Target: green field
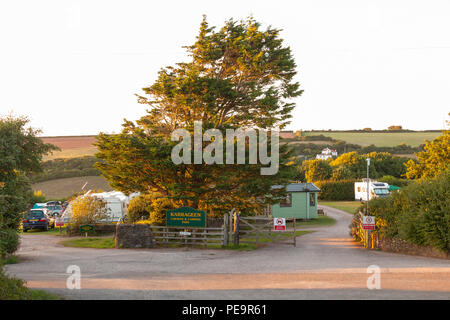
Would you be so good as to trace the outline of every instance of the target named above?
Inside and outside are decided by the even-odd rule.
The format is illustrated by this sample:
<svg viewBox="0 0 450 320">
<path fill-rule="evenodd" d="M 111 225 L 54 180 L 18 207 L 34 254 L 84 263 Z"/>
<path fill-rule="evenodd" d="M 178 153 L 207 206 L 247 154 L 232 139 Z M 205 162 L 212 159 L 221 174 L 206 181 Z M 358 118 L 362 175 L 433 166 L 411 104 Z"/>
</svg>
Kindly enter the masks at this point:
<svg viewBox="0 0 450 320">
<path fill-rule="evenodd" d="M 330 137 L 336 140 L 342 140 L 352 144 L 357 144 L 364 146 L 373 145 L 381 147 L 385 146 L 390 147 L 399 145 L 403 143 L 414 147 L 424 143 L 426 139 L 430 141 L 443 133 L 439 132 L 341 132 L 315 131 L 313 132 L 301 132 L 305 136 L 322 135 Z"/>
<path fill-rule="evenodd" d="M 59 179 L 53 180 L 37 183 L 32 185 L 33 190 L 41 190 L 45 195 L 47 199 L 61 199 L 69 197 L 76 192 L 80 192 L 84 184 L 88 182 L 84 190 L 94 189 L 96 190 L 101 189 L 104 191 L 111 191 L 112 189 L 104 178 L 100 176 L 88 176 L 86 177 L 79 177 Z"/>
</svg>

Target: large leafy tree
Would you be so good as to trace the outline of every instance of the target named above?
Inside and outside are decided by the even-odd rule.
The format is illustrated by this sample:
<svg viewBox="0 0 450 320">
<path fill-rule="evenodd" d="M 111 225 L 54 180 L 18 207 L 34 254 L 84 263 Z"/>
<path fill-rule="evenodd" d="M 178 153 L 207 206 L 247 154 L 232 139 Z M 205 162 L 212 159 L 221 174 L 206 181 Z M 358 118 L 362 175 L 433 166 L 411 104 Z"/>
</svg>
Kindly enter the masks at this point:
<svg viewBox="0 0 450 320">
<path fill-rule="evenodd" d="M 97 144 L 99 151 L 98 157 L 106 161 L 97 165 L 113 187 L 126 192 L 138 191 L 145 192 L 156 192 L 178 203 L 206 209 L 219 213 L 235 207 L 242 211 L 252 211 L 275 199 L 282 190 L 272 190 L 271 185 L 288 182 L 293 171 L 286 163 L 289 155 L 286 145 L 280 147 L 280 169 L 276 175 L 260 176 L 261 164 L 248 164 L 248 152 L 246 164 L 237 165 L 225 164 L 173 164 L 170 153 L 176 143 L 170 140 L 171 132 L 182 127 L 193 133 L 194 121 L 202 121 L 202 130 L 217 129 L 225 135 L 225 129 L 248 128 L 271 129 L 277 127 L 282 128 L 289 123 L 290 113 L 295 106 L 291 99 L 300 95 L 299 85 L 294 79 L 296 66 L 289 47 L 284 46 L 277 29 L 269 28 L 262 30 L 260 24 L 251 18 L 244 21 L 228 20 L 220 30 L 210 27 L 204 17 L 196 42 L 191 46 L 186 47 L 191 60 L 172 67 L 163 68 L 154 84 L 144 89 L 146 95 L 138 95 L 138 102 L 150 107 L 146 115 L 136 122 L 125 121 L 122 132 L 115 135 L 99 134 Z"/>
<path fill-rule="evenodd" d="M 418 162 L 411 160 L 406 164 L 406 177 L 410 179 L 421 178 L 425 179 L 430 178 L 435 178 L 441 174 L 444 171 L 450 169 L 450 131 L 444 131 L 443 134 L 432 141 L 427 141 L 424 148 L 424 152 L 416 153 Z"/>
<path fill-rule="evenodd" d="M 27 126 L 29 120 L 25 117 L 19 117 L 7 116 L 0 118 L 0 228 L 4 228 L 17 229 L 20 223 L 21 213 L 27 208 L 29 200 L 32 194 L 31 189 L 31 185 L 27 177 L 28 174 L 41 171 L 41 163 L 43 155 L 47 154 L 53 150 L 59 149 L 51 144 L 45 144 L 38 136 L 40 131 Z"/>
<path fill-rule="evenodd" d="M 312 159 L 314 160 L 307 160 L 303 161 L 302 165 L 304 169 L 305 173 L 305 178 L 307 182 L 312 182 L 322 180 L 326 180 L 330 178 L 332 173 L 332 169 L 328 162 L 324 160 L 316 159 Z"/>
<path fill-rule="evenodd" d="M 404 164 L 406 163 L 407 158 L 393 156 L 387 152 L 373 152 L 361 155 L 356 152 L 349 152 L 341 155 L 329 163 L 333 168 L 333 178 L 337 180 L 344 179 L 358 179 L 366 177 L 367 173 L 367 168 L 366 157 L 371 159 L 369 170 L 370 176 L 372 178 L 379 178 L 386 175 L 390 175 L 398 178 L 402 177 L 405 172 Z"/>
</svg>

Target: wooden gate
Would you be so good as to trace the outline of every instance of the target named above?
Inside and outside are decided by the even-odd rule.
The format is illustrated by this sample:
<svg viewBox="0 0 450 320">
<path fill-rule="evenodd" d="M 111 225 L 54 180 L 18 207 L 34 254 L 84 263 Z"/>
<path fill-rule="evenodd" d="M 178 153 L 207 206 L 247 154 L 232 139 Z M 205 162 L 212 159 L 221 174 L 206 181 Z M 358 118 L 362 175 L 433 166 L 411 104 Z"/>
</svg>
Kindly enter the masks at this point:
<svg viewBox="0 0 450 320">
<path fill-rule="evenodd" d="M 155 241 L 159 246 L 180 245 L 192 245 L 190 246 L 203 245 L 205 248 L 209 245 L 226 245 L 226 229 L 223 227 L 188 228 L 182 227 L 150 226 Z"/>
<path fill-rule="evenodd" d="M 286 224 L 287 226 L 286 231 L 274 231 L 274 221 L 273 217 L 261 216 L 242 216 L 238 213 L 234 213 L 230 222 L 230 229 L 232 236 L 227 237 L 236 245 L 240 243 L 250 243 L 254 244 L 272 242 L 296 246 L 296 218 L 286 218 Z"/>
</svg>

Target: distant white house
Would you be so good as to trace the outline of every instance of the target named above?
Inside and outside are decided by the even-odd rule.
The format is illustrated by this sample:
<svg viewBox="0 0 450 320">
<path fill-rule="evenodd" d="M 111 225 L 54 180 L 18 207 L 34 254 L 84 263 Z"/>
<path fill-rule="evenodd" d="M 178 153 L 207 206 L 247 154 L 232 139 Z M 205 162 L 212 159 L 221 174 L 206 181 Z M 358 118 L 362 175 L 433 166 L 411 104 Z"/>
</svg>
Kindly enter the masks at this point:
<svg viewBox="0 0 450 320">
<path fill-rule="evenodd" d="M 333 149 L 331 149 L 327 147 L 322 150 L 321 154 L 317 154 L 315 159 L 326 160 L 333 157 L 338 155 L 337 151 Z"/>
</svg>

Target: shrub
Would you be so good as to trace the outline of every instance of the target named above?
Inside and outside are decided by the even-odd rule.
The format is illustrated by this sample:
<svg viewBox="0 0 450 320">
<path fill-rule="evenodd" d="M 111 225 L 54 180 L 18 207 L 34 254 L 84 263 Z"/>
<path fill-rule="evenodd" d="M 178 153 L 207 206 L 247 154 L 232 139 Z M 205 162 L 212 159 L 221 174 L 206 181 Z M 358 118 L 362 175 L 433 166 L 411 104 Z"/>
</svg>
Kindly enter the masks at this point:
<svg viewBox="0 0 450 320">
<path fill-rule="evenodd" d="M 307 160 L 303 161 L 302 165 L 305 170 L 305 177 L 307 182 L 311 182 L 319 180 L 325 180 L 330 178 L 332 173 L 332 169 L 328 162 L 323 160 L 313 159 L 315 160 Z"/>
<path fill-rule="evenodd" d="M 31 198 L 30 203 L 31 205 L 35 203 L 45 203 L 47 200 L 45 194 L 41 191 L 43 190 L 37 190 L 33 192 L 33 196 Z"/>
<path fill-rule="evenodd" d="M 170 199 L 162 197 L 156 193 L 150 194 L 143 194 L 131 200 L 128 209 L 128 218 L 130 223 L 137 223 L 143 218 L 145 220 L 141 222 L 154 225 L 165 225 L 166 217 L 166 211 L 174 208 L 177 206 Z"/>
<path fill-rule="evenodd" d="M 450 171 L 446 171 L 435 180 L 431 180 L 417 181 L 409 185 L 398 192 L 392 193 L 390 197 L 373 199 L 369 203 L 369 214 L 377 217 L 377 232 L 385 237 L 392 238 L 397 237 L 414 244 L 430 246 L 446 252 L 450 251 L 450 204 L 448 200 L 450 197 Z M 351 232 L 355 234 L 358 232 Z"/>
<path fill-rule="evenodd" d="M 0 265 L 0 300 L 28 300 L 32 299 L 32 295 L 30 290 L 26 287 L 24 281 L 16 278 L 11 278 L 4 274 L 2 267 Z"/>
<path fill-rule="evenodd" d="M 354 200 L 354 186 L 355 180 L 344 180 L 338 181 L 324 180 L 322 181 L 316 181 L 315 185 L 321 189 L 321 191 L 318 196 L 319 200 L 340 201 L 349 201 Z"/>
<path fill-rule="evenodd" d="M 387 183 L 390 185 L 394 185 L 400 187 L 404 187 L 410 184 L 411 182 L 411 180 L 403 179 L 394 177 L 389 175 L 386 175 L 378 179 L 379 181 Z"/>
<path fill-rule="evenodd" d="M 8 228 L 9 229 L 6 229 L 0 230 L 0 257 L 2 256 L 11 254 L 15 252 L 18 248 L 20 244 L 20 239 L 18 234 L 16 230 Z"/>
<path fill-rule="evenodd" d="M 150 206 L 154 198 L 153 194 L 142 194 L 130 200 L 128 208 L 127 218 L 129 223 L 135 223 L 141 220 L 148 220 L 150 213 Z"/>
<path fill-rule="evenodd" d="M 71 202 L 71 217 L 69 227 L 72 230 L 77 230 L 81 225 L 88 224 L 93 224 L 103 219 L 107 219 L 107 213 L 106 202 L 101 199 L 95 197 L 89 196 L 79 196 Z"/>
</svg>

